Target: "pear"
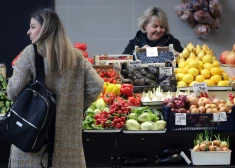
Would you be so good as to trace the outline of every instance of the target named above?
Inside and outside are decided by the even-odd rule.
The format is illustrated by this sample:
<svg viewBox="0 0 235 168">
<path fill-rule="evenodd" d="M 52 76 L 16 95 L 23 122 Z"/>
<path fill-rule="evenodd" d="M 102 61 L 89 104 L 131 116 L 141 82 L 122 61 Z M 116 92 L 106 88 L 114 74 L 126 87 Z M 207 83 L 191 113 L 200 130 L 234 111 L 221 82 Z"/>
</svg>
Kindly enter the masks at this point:
<svg viewBox="0 0 235 168">
<path fill-rule="evenodd" d="M 196 55 L 198 55 L 202 49 L 201 49 L 200 45 L 196 45 L 196 47 L 195 51 Z"/>
<path fill-rule="evenodd" d="M 194 52 L 190 52 L 189 58 L 196 58 L 196 54 L 195 56 Z"/>
<path fill-rule="evenodd" d="M 214 54 L 213 50 L 209 50 L 211 49 L 207 50 L 206 54 L 210 55 L 214 55 Z"/>
<path fill-rule="evenodd" d="M 189 55 L 190 54 L 188 49 L 186 48 L 184 48 L 184 49 L 181 54 L 182 54 L 183 59 L 184 58 L 187 58 Z"/>
<path fill-rule="evenodd" d="M 205 53 L 202 49 L 199 54 L 196 56 L 200 59 L 202 59 L 205 55 Z"/>
<path fill-rule="evenodd" d="M 210 50 L 209 47 L 205 44 L 203 44 L 202 49 L 205 53 L 209 50 Z"/>
<path fill-rule="evenodd" d="M 192 44 L 190 41 L 186 47 L 188 48 L 189 52 L 194 52 L 195 48 L 193 44 Z"/>
</svg>

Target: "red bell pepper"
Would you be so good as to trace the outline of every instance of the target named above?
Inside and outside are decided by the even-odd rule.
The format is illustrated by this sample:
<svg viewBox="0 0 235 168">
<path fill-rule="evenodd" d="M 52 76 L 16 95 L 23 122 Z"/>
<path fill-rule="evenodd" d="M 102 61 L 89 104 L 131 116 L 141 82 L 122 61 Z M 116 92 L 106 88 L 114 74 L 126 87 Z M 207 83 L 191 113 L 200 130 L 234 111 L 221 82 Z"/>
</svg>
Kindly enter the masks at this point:
<svg viewBox="0 0 235 168">
<path fill-rule="evenodd" d="M 104 101 L 107 103 L 112 104 L 112 102 L 113 102 L 115 97 L 114 93 L 110 92 L 106 92 L 103 97 Z"/>
<path fill-rule="evenodd" d="M 134 88 L 132 84 L 122 84 L 120 90 L 121 94 L 127 96 L 128 97 L 133 95 L 133 90 Z"/>
<path fill-rule="evenodd" d="M 135 106 L 139 106 L 141 104 L 140 101 L 140 95 L 134 94 L 132 95 L 134 96 L 128 97 L 128 101 L 131 105 Z"/>
</svg>

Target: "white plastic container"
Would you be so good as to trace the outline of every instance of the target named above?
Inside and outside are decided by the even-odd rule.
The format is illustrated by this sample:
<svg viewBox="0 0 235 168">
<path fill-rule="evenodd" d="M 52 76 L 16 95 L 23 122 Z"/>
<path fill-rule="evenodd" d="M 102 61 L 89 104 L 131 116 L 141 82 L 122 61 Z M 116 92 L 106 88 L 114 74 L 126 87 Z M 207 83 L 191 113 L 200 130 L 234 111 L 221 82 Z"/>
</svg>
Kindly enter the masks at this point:
<svg viewBox="0 0 235 168">
<path fill-rule="evenodd" d="M 193 165 L 230 165 L 231 157 L 231 150 L 229 151 L 208 151 L 202 152 L 204 151 L 199 152 L 195 152 L 191 149 L 190 148 L 191 154 L 191 158 Z"/>
</svg>

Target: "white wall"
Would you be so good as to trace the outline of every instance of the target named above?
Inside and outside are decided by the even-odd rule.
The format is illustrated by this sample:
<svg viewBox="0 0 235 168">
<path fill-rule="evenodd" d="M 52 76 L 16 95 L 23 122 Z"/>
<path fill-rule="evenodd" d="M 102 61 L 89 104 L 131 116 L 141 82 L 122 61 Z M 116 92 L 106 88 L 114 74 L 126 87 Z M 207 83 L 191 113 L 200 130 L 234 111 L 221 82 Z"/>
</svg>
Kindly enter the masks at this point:
<svg viewBox="0 0 235 168">
<path fill-rule="evenodd" d="M 156 5 L 166 10 L 168 15 L 171 32 L 175 37 L 179 39 L 183 47 L 190 41 L 194 44 L 201 44 L 205 43 L 214 50 L 217 56 L 224 50 L 230 50 L 235 42 L 235 27 L 234 11 L 235 5 L 234 0 L 219 0 L 223 7 L 223 16 L 220 20 L 221 23 L 219 32 L 214 32 L 208 35 L 206 39 L 199 40 L 192 29 L 184 23 L 180 21 L 173 8 L 182 1 L 178 0 L 56 0 L 56 10 L 65 26 L 68 36 L 73 43 L 78 41 L 87 43 L 89 56 L 93 56 L 97 54 L 121 54 L 128 43 L 129 40 L 133 38 L 137 31 L 137 19 L 149 6 Z"/>
</svg>

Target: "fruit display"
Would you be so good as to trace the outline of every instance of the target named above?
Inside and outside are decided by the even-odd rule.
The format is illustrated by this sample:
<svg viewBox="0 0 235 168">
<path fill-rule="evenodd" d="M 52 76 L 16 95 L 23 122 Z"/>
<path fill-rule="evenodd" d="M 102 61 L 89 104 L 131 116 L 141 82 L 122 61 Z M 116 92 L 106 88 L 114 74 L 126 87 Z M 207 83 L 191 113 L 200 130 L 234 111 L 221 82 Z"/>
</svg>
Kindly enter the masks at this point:
<svg viewBox="0 0 235 168">
<path fill-rule="evenodd" d="M 225 50 L 227 51 L 224 51 L 220 54 L 219 59 L 222 64 L 225 64 L 231 66 L 235 66 L 235 44 L 234 44 L 231 51 Z"/>
<path fill-rule="evenodd" d="M 130 130 L 164 130 L 166 126 L 166 122 L 164 121 L 163 117 L 159 111 L 157 110 L 150 109 L 150 108 L 146 106 L 147 107 L 139 107 L 132 109 L 128 116 L 128 119 L 125 124 L 125 128 L 123 129 Z"/>
<path fill-rule="evenodd" d="M 212 50 L 205 44 L 201 46 L 200 45 L 196 45 L 196 47 L 190 42 L 179 55 L 177 59 L 178 67 L 175 71 L 176 76 L 177 80 L 177 85 L 178 87 L 182 87 L 193 86 L 194 83 L 203 82 L 204 82 L 209 86 L 228 86 L 230 79 L 227 73 L 221 68 L 220 63 L 217 59 Z"/>
<path fill-rule="evenodd" d="M 136 53 L 136 54 L 137 60 L 138 58 L 141 62 L 141 63 L 145 64 L 152 63 L 165 63 L 167 61 L 171 61 L 175 59 L 174 53 L 170 51 L 162 51 L 158 53 L 158 56 L 152 57 L 148 57 L 146 54 L 146 52 L 142 52 Z"/>
<path fill-rule="evenodd" d="M 108 65 L 115 64 L 120 65 L 122 63 L 129 62 L 133 61 L 133 56 L 131 55 L 109 55 L 105 54 L 103 55 L 98 55 L 94 56 L 95 65 Z"/>
<path fill-rule="evenodd" d="M 208 130 L 205 130 L 204 134 L 202 133 L 197 134 L 196 139 L 194 141 L 194 146 L 193 151 L 196 152 L 214 151 L 230 151 L 229 147 L 230 145 L 229 140 L 229 136 L 225 138 L 221 138 L 219 133 L 217 136 L 212 134 L 212 131 L 210 134 Z"/>
</svg>

